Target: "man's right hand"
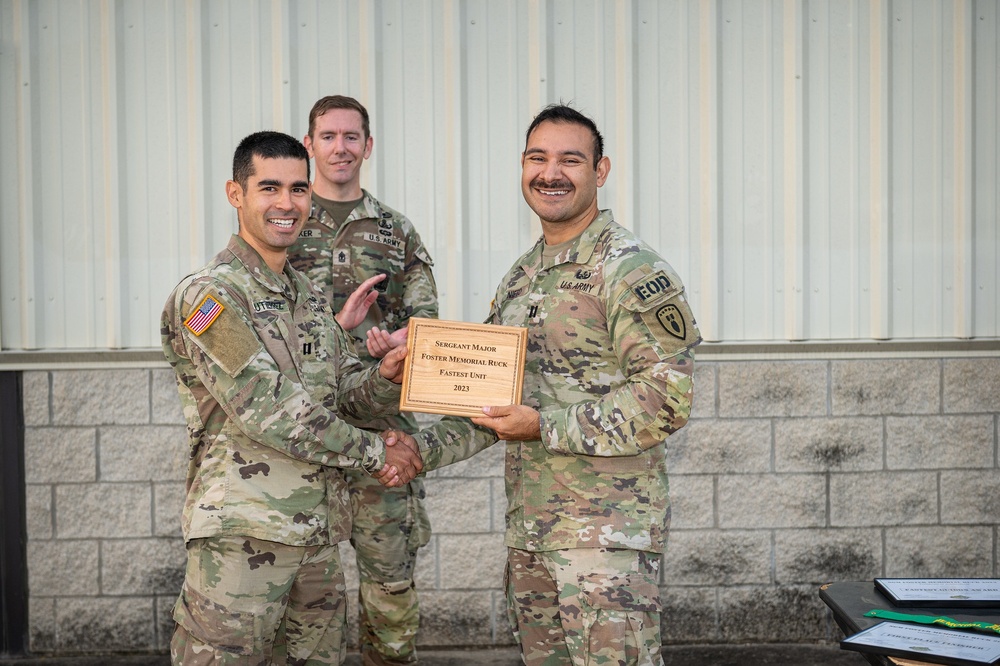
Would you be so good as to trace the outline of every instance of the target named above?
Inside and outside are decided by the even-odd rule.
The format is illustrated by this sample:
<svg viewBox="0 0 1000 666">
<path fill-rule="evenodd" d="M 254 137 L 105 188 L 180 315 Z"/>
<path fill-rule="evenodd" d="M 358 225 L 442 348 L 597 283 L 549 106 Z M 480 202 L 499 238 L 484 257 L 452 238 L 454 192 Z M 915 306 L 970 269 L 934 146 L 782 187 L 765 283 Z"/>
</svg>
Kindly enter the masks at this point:
<svg viewBox="0 0 1000 666">
<path fill-rule="evenodd" d="M 387 430 L 380 434 L 386 442 L 386 462 L 382 470 L 374 475 L 379 482 L 388 487 L 398 487 L 410 482 L 423 468 L 423 463 L 417 444 L 413 437 L 404 432 L 396 430 Z"/>
</svg>

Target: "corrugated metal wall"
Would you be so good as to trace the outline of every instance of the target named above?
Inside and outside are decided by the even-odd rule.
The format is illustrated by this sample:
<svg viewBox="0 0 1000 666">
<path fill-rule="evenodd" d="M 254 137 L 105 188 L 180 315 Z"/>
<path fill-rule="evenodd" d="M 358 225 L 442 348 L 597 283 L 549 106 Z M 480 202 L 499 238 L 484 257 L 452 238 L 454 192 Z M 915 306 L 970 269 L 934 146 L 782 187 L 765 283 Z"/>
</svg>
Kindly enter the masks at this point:
<svg viewBox="0 0 1000 666">
<path fill-rule="evenodd" d="M 474 321 L 484 317 L 497 280 L 540 231 L 520 196 L 518 160 L 525 126 L 544 103 L 570 99 L 602 126 L 613 168 L 600 203 L 662 252 L 686 280 L 706 338 L 726 341 L 998 337 L 1000 275 L 998 117 L 1000 14 L 996 0 L 393 0 L 352 2 L 324 0 L 0 0 L 0 343 L 3 349 L 86 349 L 158 347 L 157 314 L 169 290 L 184 273 L 204 263 L 235 229 L 235 215 L 223 196 L 233 149 L 242 136 L 265 127 L 304 135 L 309 107 L 321 94 L 354 94 L 372 109 L 375 147 L 363 184 L 414 220 L 434 255 L 444 317 Z"/>
</svg>

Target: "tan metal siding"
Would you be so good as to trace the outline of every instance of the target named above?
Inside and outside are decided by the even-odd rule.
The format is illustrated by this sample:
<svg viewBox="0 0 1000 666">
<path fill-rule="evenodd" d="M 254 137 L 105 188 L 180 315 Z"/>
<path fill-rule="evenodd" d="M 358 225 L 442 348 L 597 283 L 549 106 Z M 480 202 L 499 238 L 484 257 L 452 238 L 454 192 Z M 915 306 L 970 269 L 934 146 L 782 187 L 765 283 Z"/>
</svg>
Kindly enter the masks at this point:
<svg viewBox="0 0 1000 666">
<path fill-rule="evenodd" d="M 706 338 L 731 341 L 1000 337 L 997 102 L 1000 16 L 993 0 L 509 0 L 254 0 L 33 0 L 0 0 L 0 346 L 4 349 L 157 348 L 159 308 L 173 284 L 222 246 L 237 224 L 222 190 L 236 142 L 252 131 L 275 128 L 303 137 L 310 105 L 321 95 L 340 92 L 356 96 L 371 108 L 375 150 L 364 175 L 364 186 L 412 218 L 435 257 L 443 317 L 473 321 L 485 316 L 497 282 L 512 261 L 534 241 L 540 229 L 520 197 L 518 160 L 526 125 L 542 105 L 563 99 L 594 116 L 604 133 L 613 168 L 600 202 L 666 256 L 686 280 Z"/>
</svg>

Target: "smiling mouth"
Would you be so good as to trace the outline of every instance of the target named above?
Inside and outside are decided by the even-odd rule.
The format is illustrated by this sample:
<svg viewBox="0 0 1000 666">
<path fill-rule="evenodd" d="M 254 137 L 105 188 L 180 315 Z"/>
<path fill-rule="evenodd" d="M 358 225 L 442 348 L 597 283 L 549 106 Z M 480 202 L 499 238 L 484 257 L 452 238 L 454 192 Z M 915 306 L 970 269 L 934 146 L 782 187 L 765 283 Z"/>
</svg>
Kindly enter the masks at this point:
<svg viewBox="0 0 1000 666">
<path fill-rule="evenodd" d="M 289 230 L 293 228 L 295 224 L 297 218 L 272 218 L 267 221 L 271 224 L 281 229 L 285 230 Z"/>
</svg>

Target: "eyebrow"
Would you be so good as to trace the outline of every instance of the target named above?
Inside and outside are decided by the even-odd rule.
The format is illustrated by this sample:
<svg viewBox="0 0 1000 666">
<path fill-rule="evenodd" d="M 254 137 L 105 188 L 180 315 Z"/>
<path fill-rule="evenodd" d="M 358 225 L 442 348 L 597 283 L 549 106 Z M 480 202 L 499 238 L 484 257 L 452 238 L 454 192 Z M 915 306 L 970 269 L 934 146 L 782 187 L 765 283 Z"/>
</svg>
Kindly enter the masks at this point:
<svg viewBox="0 0 1000 666">
<path fill-rule="evenodd" d="M 582 151 L 572 150 L 569 150 L 558 153 L 563 156 L 570 155 L 577 156 L 585 160 L 590 159 Z M 549 151 L 539 148 L 530 148 L 525 151 L 525 155 L 534 154 L 545 154 Z"/>
<path fill-rule="evenodd" d="M 283 185 L 281 181 L 274 179 L 265 179 L 258 182 L 258 187 L 267 186 L 272 186 L 279 187 Z M 299 180 L 301 181 L 296 181 L 291 184 L 291 187 L 308 187 L 309 183 L 303 180 Z"/>
</svg>

